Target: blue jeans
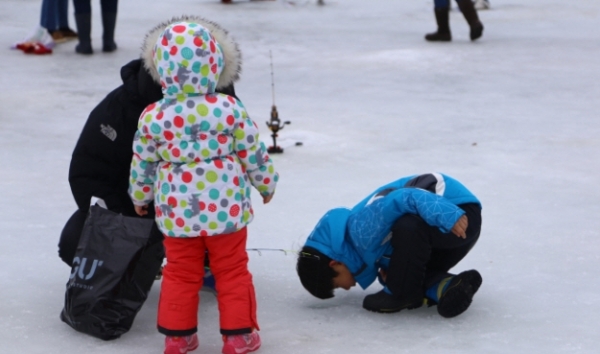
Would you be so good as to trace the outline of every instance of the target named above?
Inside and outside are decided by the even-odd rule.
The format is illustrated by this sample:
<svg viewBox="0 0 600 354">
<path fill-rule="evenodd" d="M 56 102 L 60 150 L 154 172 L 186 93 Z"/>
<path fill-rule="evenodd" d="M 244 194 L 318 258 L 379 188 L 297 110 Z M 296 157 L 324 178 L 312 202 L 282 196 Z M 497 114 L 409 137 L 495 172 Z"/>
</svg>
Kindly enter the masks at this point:
<svg viewBox="0 0 600 354">
<path fill-rule="evenodd" d="M 75 10 L 75 14 L 86 14 L 91 13 L 91 0 L 73 0 Z M 118 0 L 100 0 L 102 12 L 107 13 L 117 13 Z"/>
<path fill-rule="evenodd" d="M 41 16 L 40 25 L 45 28 L 49 31 L 53 31 L 59 29 L 65 29 L 69 27 L 68 20 L 68 0 L 43 0 L 42 3 Z"/>
</svg>

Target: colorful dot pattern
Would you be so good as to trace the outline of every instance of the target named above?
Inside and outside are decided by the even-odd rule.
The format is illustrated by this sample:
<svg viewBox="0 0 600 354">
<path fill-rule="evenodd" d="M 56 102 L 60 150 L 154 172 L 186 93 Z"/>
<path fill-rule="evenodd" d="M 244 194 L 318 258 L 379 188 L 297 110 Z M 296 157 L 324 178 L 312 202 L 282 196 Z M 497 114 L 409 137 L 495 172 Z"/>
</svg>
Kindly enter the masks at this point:
<svg viewBox="0 0 600 354">
<path fill-rule="evenodd" d="M 135 205 L 145 205 L 154 201 L 158 226 L 165 235 L 175 237 L 209 236 L 234 232 L 246 226 L 254 218 L 250 195 L 252 185 L 263 195 L 271 195 L 274 191 L 279 177 L 264 145 L 259 139 L 258 127 L 249 117 L 242 103 L 233 97 L 218 93 L 209 93 L 205 86 L 198 86 L 191 92 L 181 91 L 167 95 L 162 99 L 148 106 L 141 115 L 134 139 L 129 191 Z M 201 67 L 206 63 L 210 63 L 223 56 L 216 50 L 218 46 L 211 35 L 215 56 L 192 50 L 193 56 L 181 56 L 174 66 L 197 63 Z M 203 36 L 209 33 L 198 24 L 178 23 L 166 28 L 163 36 L 175 26 L 194 27 L 194 31 L 184 31 L 182 43 L 195 43 L 190 37 Z M 175 83 L 203 77 L 202 72 L 190 74 L 186 80 L 179 79 L 179 74 L 162 70 L 161 77 L 165 83 L 170 76 Z M 155 59 L 161 67 L 165 67 L 164 61 L 172 62 L 177 56 L 172 54 L 166 59 L 156 51 Z M 217 77 L 220 70 L 206 82 Z M 158 41 L 164 43 L 162 37 Z"/>
<path fill-rule="evenodd" d="M 224 59 L 221 47 L 207 29 L 197 23 L 177 22 L 167 27 L 160 36 L 154 48 L 154 62 L 161 79 L 161 84 L 164 96 L 171 96 L 183 93 L 187 94 L 194 93 L 213 93 L 220 75 L 224 67 Z"/>
</svg>

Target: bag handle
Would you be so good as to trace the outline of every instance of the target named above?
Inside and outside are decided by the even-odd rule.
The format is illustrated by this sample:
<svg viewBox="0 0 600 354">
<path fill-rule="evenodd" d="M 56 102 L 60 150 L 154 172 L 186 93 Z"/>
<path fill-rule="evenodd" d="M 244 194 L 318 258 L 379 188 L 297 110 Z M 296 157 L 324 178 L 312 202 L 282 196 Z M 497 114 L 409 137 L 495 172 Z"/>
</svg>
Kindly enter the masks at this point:
<svg viewBox="0 0 600 354">
<path fill-rule="evenodd" d="M 91 199 L 90 206 L 97 205 L 105 209 L 108 209 L 106 204 L 104 200 L 103 199 L 98 197 L 92 196 Z"/>
</svg>

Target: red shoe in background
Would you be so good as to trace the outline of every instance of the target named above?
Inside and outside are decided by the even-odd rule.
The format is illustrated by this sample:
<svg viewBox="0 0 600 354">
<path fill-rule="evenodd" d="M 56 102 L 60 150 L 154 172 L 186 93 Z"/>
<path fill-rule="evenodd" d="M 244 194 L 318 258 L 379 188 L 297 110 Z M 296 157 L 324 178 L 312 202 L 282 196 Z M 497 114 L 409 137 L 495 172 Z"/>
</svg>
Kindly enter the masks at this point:
<svg viewBox="0 0 600 354">
<path fill-rule="evenodd" d="M 29 54 L 43 55 L 44 54 L 50 54 L 52 53 L 52 49 L 47 47 L 44 45 L 38 42 L 24 42 L 22 43 L 18 43 L 15 47 L 15 48 L 23 51 L 24 53 Z"/>
<path fill-rule="evenodd" d="M 40 43 L 34 43 L 33 45 L 33 49 L 31 53 L 34 54 L 39 55 L 50 54 L 52 53 L 52 49 L 47 47 Z"/>
</svg>

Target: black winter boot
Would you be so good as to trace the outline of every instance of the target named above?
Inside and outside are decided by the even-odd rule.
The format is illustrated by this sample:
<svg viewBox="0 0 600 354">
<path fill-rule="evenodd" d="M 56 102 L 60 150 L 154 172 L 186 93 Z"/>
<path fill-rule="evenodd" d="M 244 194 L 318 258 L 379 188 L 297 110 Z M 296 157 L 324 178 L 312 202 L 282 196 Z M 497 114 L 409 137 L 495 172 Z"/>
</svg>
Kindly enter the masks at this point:
<svg viewBox="0 0 600 354">
<path fill-rule="evenodd" d="M 363 308 L 370 311 L 382 313 L 393 313 L 398 312 L 404 309 L 413 309 L 422 306 L 422 302 L 410 303 L 406 303 L 403 301 L 395 298 L 384 290 L 381 290 L 380 292 L 366 296 L 363 301 Z"/>
<path fill-rule="evenodd" d="M 434 9 L 436 20 L 438 27 L 437 32 L 427 34 L 424 38 L 428 41 L 451 41 L 451 34 L 449 26 L 449 8 L 437 8 Z"/>
<path fill-rule="evenodd" d="M 477 12 L 472 1 L 470 0 L 457 0 L 457 3 L 466 20 L 470 27 L 470 39 L 473 41 L 481 37 L 484 28 L 482 24 L 479 19 Z"/>
<path fill-rule="evenodd" d="M 77 27 L 77 34 L 79 42 L 75 49 L 77 53 L 86 55 L 93 54 L 93 51 L 91 43 L 91 12 L 86 14 L 75 14 L 75 18 Z"/>
<path fill-rule="evenodd" d="M 103 32 L 103 49 L 102 47 L 103 52 L 112 52 L 116 50 L 117 46 L 114 40 L 114 35 L 116 24 L 117 13 L 110 13 L 102 12 Z"/>
<path fill-rule="evenodd" d="M 448 287 L 441 296 L 437 308 L 438 312 L 442 317 L 449 318 L 457 316 L 467 310 L 471 303 L 474 295 L 482 284 L 482 278 L 480 274 L 477 270 L 470 270 L 461 273 L 453 277 Z"/>
</svg>

